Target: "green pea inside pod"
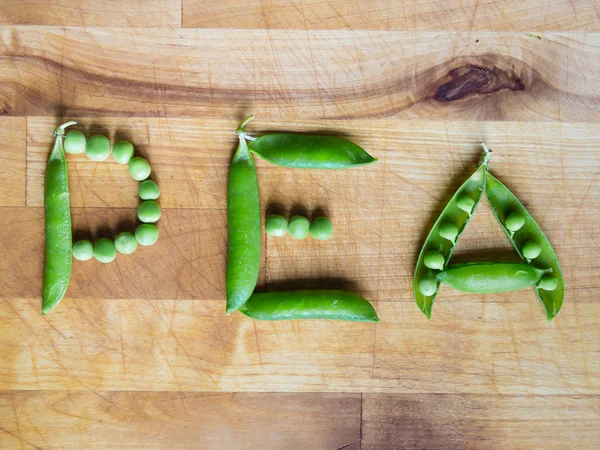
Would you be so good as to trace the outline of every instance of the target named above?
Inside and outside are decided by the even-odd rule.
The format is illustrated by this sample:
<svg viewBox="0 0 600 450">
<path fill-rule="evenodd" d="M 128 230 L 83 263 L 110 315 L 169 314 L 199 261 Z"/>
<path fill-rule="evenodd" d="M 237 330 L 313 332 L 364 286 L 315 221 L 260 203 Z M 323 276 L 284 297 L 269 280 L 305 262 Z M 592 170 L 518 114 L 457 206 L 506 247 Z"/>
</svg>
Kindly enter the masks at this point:
<svg viewBox="0 0 600 450">
<path fill-rule="evenodd" d="M 439 225 L 439 235 L 443 238 L 448 240 L 452 242 L 454 242 L 457 236 L 459 231 L 456 225 L 453 224 L 448 222 L 446 222 Z"/>
<path fill-rule="evenodd" d="M 86 143 L 87 141 L 85 135 L 81 131 L 75 130 L 71 130 L 66 134 L 64 142 L 64 150 L 71 154 L 80 154 L 85 152 L 86 148 Z"/>
<path fill-rule="evenodd" d="M 530 240 L 525 243 L 522 249 L 522 253 L 525 258 L 529 260 L 533 260 L 539 256 L 542 250 L 541 245 L 535 241 Z"/>
<path fill-rule="evenodd" d="M 100 238 L 96 243 L 94 250 L 94 257 L 99 261 L 103 263 L 108 263 L 113 262 L 117 255 L 117 250 L 114 241 L 110 239 L 106 238 Z"/>
<path fill-rule="evenodd" d="M 457 204 L 458 208 L 471 215 L 472 212 L 475 205 L 475 200 L 469 196 L 463 195 L 464 196 L 460 196 L 457 200 Z"/>
<path fill-rule="evenodd" d="M 423 262 L 426 267 L 431 269 L 438 270 L 442 270 L 444 266 L 445 262 L 444 256 L 439 252 L 434 250 L 430 250 L 425 253 L 423 257 Z"/>
<path fill-rule="evenodd" d="M 285 217 L 277 214 L 269 214 L 266 219 L 265 224 L 265 231 L 268 236 L 281 237 L 285 236 L 287 234 L 288 226 L 288 222 Z"/>
<path fill-rule="evenodd" d="M 418 284 L 418 289 L 421 294 L 428 297 L 433 295 L 437 292 L 438 286 L 436 280 L 432 277 L 423 277 Z"/>
<path fill-rule="evenodd" d="M 547 276 L 542 277 L 538 284 L 538 288 L 547 291 L 553 291 L 557 289 L 558 285 L 558 281 L 556 277 L 551 276 L 547 275 Z"/>
<path fill-rule="evenodd" d="M 100 135 L 93 135 L 87 140 L 85 152 L 89 159 L 93 160 L 98 162 L 106 160 L 110 154 L 111 150 L 110 143 L 107 137 Z"/>
<path fill-rule="evenodd" d="M 78 260 L 82 261 L 86 261 L 90 259 L 94 256 L 94 248 L 92 243 L 88 240 L 79 240 L 73 244 L 73 257 Z"/>
<path fill-rule="evenodd" d="M 145 180 L 140 183 L 138 190 L 139 197 L 143 200 L 156 200 L 160 195 L 160 190 L 158 185 L 155 181 L 151 180 Z"/>
<path fill-rule="evenodd" d="M 288 224 L 288 232 L 293 239 L 303 239 L 307 237 L 309 233 L 310 223 L 306 217 L 296 215 L 292 216 Z"/>
<path fill-rule="evenodd" d="M 310 225 L 309 231 L 311 235 L 314 239 L 321 240 L 326 240 L 330 239 L 333 234 L 333 226 L 330 220 L 326 217 L 316 217 Z"/>
<path fill-rule="evenodd" d="M 134 147 L 132 143 L 128 141 L 122 140 L 114 144 L 112 153 L 114 160 L 118 163 L 123 165 L 128 164 L 132 158 L 134 154 Z"/>
<path fill-rule="evenodd" d="M 525 218 L 520 214 L 516 212 L 512 212 L 506 217 L 505 226 L 509 231 L 515 232 L 519 230 L 524 226 L 525 222 Z"/>
</svg>

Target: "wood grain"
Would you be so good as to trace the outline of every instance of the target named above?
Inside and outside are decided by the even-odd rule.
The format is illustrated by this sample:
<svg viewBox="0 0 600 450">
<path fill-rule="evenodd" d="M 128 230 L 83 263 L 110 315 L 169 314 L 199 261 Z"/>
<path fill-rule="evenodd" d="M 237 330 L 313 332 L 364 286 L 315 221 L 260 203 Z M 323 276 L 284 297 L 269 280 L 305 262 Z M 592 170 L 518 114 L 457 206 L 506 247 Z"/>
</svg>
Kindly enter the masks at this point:
<svg viewBox="0 0 600 450">
<path fill-rule="evenodd" d="M 371 450 L 397 448 L 416 448 L 439 449 L 458 448 L 481 449 L 529 449 L 533 448 L 558 449 L 570 448 L 585 449 L 595 449 L 600 439 L 600 431 L 597 425 L 600 418 L 600 397 L 596 395 L 509 396 L 487 395 L 409 394 L 393 395 L 367 394 L 363 397 L 363 448 Z"/>
<path fill-rule="evenodd" d="M 181 23 L 181 0 L 97 0 L 93 1 L 85 0 L 0 0 L 0 25 L 47 25 L 80 26 L 127 27 L 179 27 Z"/>
<path fill-rule="evenodd" d="M 561 121 L 597 122 L 600 108 L 598 79 L 594 76 L 600 69 L 600 33 L 545 34 L 542 41 L 520 32 L 486 32 L 475 37 L 471 32 L 390 32 L 368 31 L 240 30 L 162 29 L 120 29 L 118 35 L 105 28 L 6 27 L 0 49 L 0 115 L 93 116 L 154 116 L 236 117 L 249 110 L 268 120 L 375 118 L 398 118 L 482 120 Z"/>
<path fill-rule="evenodd" d="M 0 415 L 1 419 L 0 444 L 3 448 L 63 448 L 76 449 L 139 448 L 282 449 L 331 449 L 340 448 L 358 450 L 360 441 L 361 399 L 359 394 L 213 394 L 202 394 L 186 392 L 76 392 L 72 391 L 56 392 L 5 391 L 0 393 Z"/>
<path fill-rule="evenodd" d="M 600 25 L 597 4 L 592 0 L 580 0 L 573 2 L 562 0 L 547 2 L 536 0 L 511 0 L 499 2 L 492 0 L 451 0 L 442 2 L 415 0 L 405 0 L 401 2 L 390 0 L 351 2 L 342 0 L 289 2 L 284 0 L 250 0 L 241 7 L 237 0 L 226 0 L 215 2 L 204 0 L 183 0 L 183 25 L 187 27 L 295 29 L 411 30 L 416 31 L 431 30 L 466 31 L 475 32 L 492 30 L 497 31 L 600 31 Z"/>
<path fill-rule="evenodd" d="M 529 394 L 597 394 L 600 384 L 600 344 L 597 331 L 600 326 L 600 305 L 568 303 L 554 322 L 548 324 L 539 303 L 532 301 L 517 303 L 499 303 L 490 299 L 480 304 L 436 301 L 433 319 L 429 322 L 412 303 L 375 303 L 382 322 L 376 325 L 326 321 L 259 322 L 248 319 L 239 314 L 224 316 L 224 301 L 109 299 L 77 299 L 66 298 L 52 314 L 40 316 L 40 300 L 8 299 L 0 303 L 0 390 L 99 390 L 184 391 L 244 391 L 355 392 Z"/>
<path fill-rule="evenodd" d="M 0 206 L 26 206 L 26 200 L 26 118 L 12 118 L 2 117 L 0 120 L 0 142 L 2 142 L 2 151 L 0 151 Z"/>
</svg>

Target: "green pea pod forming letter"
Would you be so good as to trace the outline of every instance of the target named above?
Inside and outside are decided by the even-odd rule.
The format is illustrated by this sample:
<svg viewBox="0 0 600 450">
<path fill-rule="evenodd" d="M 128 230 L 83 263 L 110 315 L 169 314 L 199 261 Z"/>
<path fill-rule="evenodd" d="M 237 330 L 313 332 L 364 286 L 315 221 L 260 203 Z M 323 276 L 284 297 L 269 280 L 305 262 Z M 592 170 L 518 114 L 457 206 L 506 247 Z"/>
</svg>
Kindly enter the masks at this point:
<svg viewBox="0 0 600 450">
<path fill-rule="evenodd" d="M 292 168 L 315 169 L 344 169 L 373 163 L 378 160 L 357 145 L 345 139 L 334 136 L 323 136 L 299 134 L 288 134 L 279 133 L 260 136 L 248 144 L 251 151 L 263 159 L 274 164 Z"/>
<path fill-rule="evenodd" d="M 497 179 L 487 172 L 486 177 L 486 195 L 493 213 L 521 258 L 526 262 L 540 269 L 551 269 L 551 276 L 556 279 L 552 290 L 543 289 L 543 284 L 534 285 L 534 289 L 545 308 L 549 322 L 557 315 L 561 308 L 564 296 L 564 280 L 558 259 L 550 243 L 539 226 L 513 193 Z M 523 249 L 526 243 L 533 241 L 541 246 L 541 252 L 533 260 L 528 260 L 523 254 Z M 511 213 L 516 213 L 524 219 L 524 224 L 516 231 L 509 230 L 505 225 L 506 219 Z"/>
<path fill-rule="evenodd" d="M 260 206 L 258 184 L 255 165 L 247 146 L 244 126 L 254 117 L 250 116 L 240 126 L 237 131 L 239 139 L 239 144 L 230 166 L 227 194 L 228 236 L 228 253 L 226 281 L 227 307 L 226 311 L 228 315 L 242 306 L 252 294 L 257 283 L 260 267 L 261 233 Z"/>
<path fill-rule="evenodd" d="M 447 266 L 454 249 L 462 233 L 469 222 L 483 195 L 488 154 L 487 153 L 476 171 L 467 179 L 450 200 L 435 223 L 424 243 L 415 268 L 413 283 L 413 291 L 415 300 L 418 306 L 425 315 L 430 318 L 433 303 L 438 291 L 440 282 L 436 279 L 436 275 Z M 427 267 L 426 258 L 429 251 L 439 254 L 440 260 L 443 256 L 443 263 L 436 267 Z"/>
<path fill-rule="evenodd" d="M 68 122 L 55 129 L 55 143 L 47 163 L 45 181 L 44 203 L 45 213 L 45 264 L 42 303 L 42 311 L 44 315 L 58 304 L 66 293 L 70 280 L 72 260 L 72 233 L 68 176 L 68 170 L 63 145 L 64 132 L 67 127 L 75 124 L 77 122 Z"/>
</svg>

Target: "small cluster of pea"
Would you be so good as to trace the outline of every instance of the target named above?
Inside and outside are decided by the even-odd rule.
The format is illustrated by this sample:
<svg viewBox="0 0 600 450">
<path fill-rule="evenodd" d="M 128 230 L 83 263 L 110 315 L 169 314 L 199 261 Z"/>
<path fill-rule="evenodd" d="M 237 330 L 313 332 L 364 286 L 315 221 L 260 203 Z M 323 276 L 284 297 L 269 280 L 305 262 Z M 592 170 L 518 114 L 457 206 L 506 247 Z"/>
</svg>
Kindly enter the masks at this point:
<svg viewBox="0 0 600 450">
<path fill-rule="evenodd" d="M 158 221 L 161 215 L 160 207 L 156 201 L 160 194 L 160 189 L 156 182 L 146 179 L 150 176 L 151 168 L 148 162 L 143 158 L 134 156 L 134 146 L 128 141 L 121 140 L 115 143 L 112 149 L 112 154 L 115 161 L 120 164 L 127 164 L 131 175 L 135 180 L 140 181 L 138 193 L 142 201 L 138 207 L 137 216 L 143 223 L 136 228 L 135 234 L 130 232 L 120 232 L 114 240 L 106 238 L 99 238 L 95 246 L 88 240 L 79 240 L 73 244 L 73 258 L 84 261 L 95 257 L 99 262 L 110 263 L 116 258 L 117 251 L 123 254 L 130 254 L 134 252 L 138 245 L 149 246 L 154 244 L 158 239 L 159 234 L 158 229 L 154 223 Z M 107 137 L 100 135 L 92 135 L 88 140 L 81 131 L 73 130 L 66 134 L 64 144 L 65 151 L 71 154 L 80 154 L 85 152 L 89 159 L 96 161 L 105 161 L 111 153 L 111 145 Z"/>
<path fill-rule="evenodd" d="M 426 267 L 433 270 L 443 270 L 444 266 L 446 262 L 444 257 L 440 252 L 433 250 L 428 250 L 423 257 L 423 262 Z M 542 250 L 541 245 L 537 242 L 529 239 L 523 246 L 521 250 L 522 256 L 530 262 L 539 256 Z M 512 212 L 506 218 L 505 223 L 505 227 L 513 234 L 522 228 L 525 223 L 525 218 L 520 214 L 516 212 Z M 441 237 L 450 241 L 454 244 L 454 242 L 458 234 L 458 228 L 453 223 L 445 222 L 439 225 L 438 232 Z M 419 290 L 423 295 L 428 296 L 434 295 L 437 290 L 437 282 L 432 278 L 425 277 L 419 282 Z M 555 277 L 547 275 L 543 277 L 538 283 L 538 288 L 550 291 L 557 289 L 558 281 Z M 474 205 L 473 199 L 465 196 L 457 199 L 457 207 L 471 215 Z"/>
<path fill-rule="evenodd" d="M 266 217 L 265 229 L 267 236 L 283 237 L 288 233 L 294 239 L 304 239 L 310 234 L 314 239 L 321 240 L 328 240 L 333 234 L 333 226 L 330 220 L 326 217 L 318 217 L 312 220 L 312 224 L 305 216 L 296 215 L 292 216 L 288 222 L 285 217 L 277 214 L 271 214 Z"/>
</svg>

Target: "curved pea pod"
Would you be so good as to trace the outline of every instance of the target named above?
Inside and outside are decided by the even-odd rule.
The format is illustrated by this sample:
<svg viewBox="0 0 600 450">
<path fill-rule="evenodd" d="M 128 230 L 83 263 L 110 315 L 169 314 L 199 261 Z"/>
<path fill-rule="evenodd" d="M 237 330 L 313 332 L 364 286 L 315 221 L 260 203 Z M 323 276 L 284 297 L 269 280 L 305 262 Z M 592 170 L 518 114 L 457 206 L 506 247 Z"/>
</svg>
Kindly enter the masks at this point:
<svg viewBox="0 0 600 450">
<path fill-rule="evenodd" d="M 340 290 L 301 290 L 299 291 L 291 291 L 269 292 L 253 294 L 250 298 L 240 309 L 243 314 L 254 319 L 262 320 L 322 319 L 355 321 L 360 322 L 380 322 L 372 305 L 361 296 Z"/>
<path fill-rule="evenodd" d="M 462 292 L 482 294 L 508 292 L 523 289 L 531 286 L 540 280 L 542 276 L 551 271 L 536 268 L 528 264 L 520 263 L 488 262 L 471 262 L 452 265 L 436 275 L 437 280 Z"/>
<path fill-rule="evenodd" d="M 431 318 L 431 309 L 439 287 L 439 281 L 435 277 L 438 271 L 426 266 L 424 260 L 427 252 L 434 251 L 439 252 L 444 258 L 443 268 L 445 268 L 461 235 L 478 205 L 483 194 L 485 183 L 486 166 L 487 160 L 484 161 L 475 172 L 467 179 L 450 200 L 435 223 L 424 243 L 416 265 L 413 280 L 413 292 L 416 303 L 427 318 Z M 459 206 L 459 200 L 469 198 L 473 200 L 473 209 L 469 213 Z M 456 233 L 453 239 L 444 238 L 444 227 L 449 224 L 456 227 Z M 426 295 L 419 290 L 420 283 L 425 280 L 430 284 L 431 290 L 426 292 L 432 295 Z"/>
<path fill-rule="evenodd" d="M 258 280 L 260 265 L 261 235 L 261 224 L 258 183 L 255 165 L 246 143 L 244 136 L 240 133 L 238 148 L 232 160 L 230 167 L 227 191 L 228 245 L 227 271 L 226 275 L 227 315 L 236 310 L 246 302 L 253 292 Z M 244 123 L 239 129 L 243 131 Z"/>
<path fill-rule="evenodd" d="M 359 146 L 345 139 L 334 136 L 325 136 L 277 133 L 264 135 L 248 143 L 250 151 L 269 162 L 283 167 L 310 169 L 344 169 L 373 163 L 378 161 Z"/>
<path fill-rule="evenodd" d="M 552 320 L 560 311 L 564 297 L 564 280 L 558 259 L 550 243 L 539 226 L 514 194 L 496 178 L 487 172 L 486 179 L 486 195 L 491 208 L 495 216 L 519 255 L 524 261 L 528 262 L 521 252 L 526 242 L 535 240 L 541 247 L 541 253 L 534 259 L 530 263 L 540 268 L 552 270 L 552 276 L 557 279 L 557 287 L 553 290 L 546 290 L 533 286 L 546 311 L 548 320 Z M 508 230 L 505 224 L 506 219 L 511 213 L 519 213 L 525 220 L 521 228 L 515 232 Z"/>
<path fill-rule="evenodd" d="M 46 166 L 44 199 L 45 221 L 45 264 L 41 311 L 44 315 L 57 305 L 65 295 L 70 281 L 72 262 L 72 230 L 70 210 L 70 200 L 68 178 L 68 169 L 63 146 L 64 132 L 67 127 L 75 124 L 77 122 L 68 122 L 55 129 L 55 143 Z"/>
</svg>

